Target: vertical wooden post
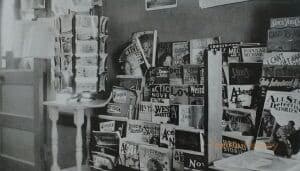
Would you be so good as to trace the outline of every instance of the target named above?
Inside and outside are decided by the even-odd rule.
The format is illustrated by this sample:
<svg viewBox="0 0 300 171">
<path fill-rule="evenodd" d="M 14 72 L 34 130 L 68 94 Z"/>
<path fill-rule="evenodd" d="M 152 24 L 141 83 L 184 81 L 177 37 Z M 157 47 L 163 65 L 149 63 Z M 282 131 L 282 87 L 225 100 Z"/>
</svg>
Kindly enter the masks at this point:
<svg viewBox="0 0 300 171">
<path fill-rule="evenodd" d="M 33 67 L 34 71 L 34 84 L 33 82 L 34 90 L 34 98 L 33 100 L 35 105 L 34 108 L 34 127 L 38 129 L 35 129 L 35 139 L 34 137 L 35 145 L 35 150 L 34 148 L 35 154 L 35 167 L 39 170 L 45 170 L 45 166 L 46 162 L 45 157 L 45 151 L 43 147 L 42 146 L 44 143 L 44 133 L 45 129 L 44 114 L 44 106 L 41 104 L 44 100 L 44 93 L 45 89 L 44 81 L 46 64 L 47 60 L 45 59 L 34 59 L 34 63 Z"/>
<path fill-rule="evenodd" d="M 74 122 L 76 125 L 77 130 L 76 135 L 76 165 L 77 171 L 81 171 L 82 165 L 83 156 L 82 153 L 82 126 L 84 122 L 84 109 L 76 109 L 74 113 L 75 113 L 74 118 Z"/>
<path fill-rule="evenodd" d="M 52 147 L 53 163 L 51 167 L 51 171 L 60 171 L 60 168 L 58 164 L 58 137 L 57 122 L 59 117 L 58 108 L 56 107 L 51 107 L 49 106 L 48 108 L 49 112 L 49 116 L 52 123 L 52 131 L 51 135 L 52 143 Z"/>
<path fill-rule="evenodd" d="M 207 117 L 208 127 L 207 132 L 208 142 L 207 146 L 208 148 L 208 162 L 211 163 L 214 161 L 222 158 L 222 148 L 219 146 L 222 142 L 222 132 L 221 123 L 223 111 L 222 100 L 222 55 L 221 51 L 208 51 L 207 68 L 207 94 L 208 100 L 207 98 L 208 110 L 208 119 Z"/>
</svg>

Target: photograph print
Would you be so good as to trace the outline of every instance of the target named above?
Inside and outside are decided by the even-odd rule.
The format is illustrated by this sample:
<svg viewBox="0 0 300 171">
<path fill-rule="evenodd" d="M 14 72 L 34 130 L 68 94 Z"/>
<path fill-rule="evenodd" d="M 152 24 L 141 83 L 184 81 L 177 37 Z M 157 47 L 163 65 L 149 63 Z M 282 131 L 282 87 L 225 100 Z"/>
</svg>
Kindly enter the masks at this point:
<svg viewBox="0 0 300 171">
<path fill-rule="evenodd" d="M 177 7 L 177 0 L 145 0 L 145 6 L 147 11 L 151 10 L 155 10 L 168 8 L 172 8 Z"/>
</svg>

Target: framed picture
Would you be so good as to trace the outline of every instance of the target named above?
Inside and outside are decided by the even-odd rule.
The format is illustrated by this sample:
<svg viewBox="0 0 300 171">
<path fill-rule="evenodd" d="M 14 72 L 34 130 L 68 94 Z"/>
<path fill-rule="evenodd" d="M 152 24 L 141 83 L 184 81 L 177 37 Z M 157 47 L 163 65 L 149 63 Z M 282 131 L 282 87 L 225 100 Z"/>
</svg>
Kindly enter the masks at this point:
<svg viewBox="0 0 300 171">
<path fill-rule="evenodd" d="M 168 8 L 172 8 L 177 7 L 177 0 L 145 0 L 145 7 L 147 11 L 151 10 L 155 10 Z"/>
</svg>

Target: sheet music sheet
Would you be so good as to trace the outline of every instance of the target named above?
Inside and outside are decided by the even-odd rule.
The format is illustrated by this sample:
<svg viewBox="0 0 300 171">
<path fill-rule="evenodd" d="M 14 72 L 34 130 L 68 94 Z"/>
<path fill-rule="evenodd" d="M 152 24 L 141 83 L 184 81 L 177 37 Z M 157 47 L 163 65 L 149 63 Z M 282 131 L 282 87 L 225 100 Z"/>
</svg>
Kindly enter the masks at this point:
<svg viewBox="0 0 300 171">
<path fill-rule="evenodd" d="M 91 0 L 52 0 L 52 4 L 51 8 L 54 13 L 55 16 L 64 15 L 64 14 L 68 14 L 68 10 L 74 11 L 77 12 L 86 12 L 88 13 L 90 9 L 92 3 Z"/>
<path fill-rule="evenodd" d="M 45 0 L 20 0 L 21 6 L 21 10 L 26 11 L 35 9 L 44 8 L 45 8 Z"/>
<path fill-rule="evenodd" d="M 299 168 L 300 164 L 298 160 L 289 159 L 285 158 L 278 157 L 271 154 L 259 152 L 251 151 L 239 155 L 223 159 L 215 162 L 214 165 L 218 168 L 232 168 L 232 170 L 237 169 L 244 169 L 256 171 L 271 171 L 276 170 L 295 171 Z"/>
<path fill-rule="evenodd" d="M 14 57 L 30 57 L 47 58 L 52 57 L 56 54 L 54 53 L 55 47 L 55 37 L 57 33 L 54 18 L 49 18 L 36 21 L 24 21 L 20 20 L 15 22 L 13 32 L 14 33 L 11 37 L 13 44 L 13 53 Z"/>
<path fill-rule="evenodd" d="M 29 27 L 25 29 L 29 31 L 25 32 L 24 33 L 24 42 L 23 49 L 22 53 L 20 57 L 32 57 L 45 58 L 54 57 L 55 53 L 54 54 L 55 46 L 54 48 L 55 42 L 55 37 L 56 35 L 55 30 L 54 19 L 52 18 L 48 18 L 50 19 L 40 21 L 36 21 L 28 22 L 27 27 Z"/>
</svg>

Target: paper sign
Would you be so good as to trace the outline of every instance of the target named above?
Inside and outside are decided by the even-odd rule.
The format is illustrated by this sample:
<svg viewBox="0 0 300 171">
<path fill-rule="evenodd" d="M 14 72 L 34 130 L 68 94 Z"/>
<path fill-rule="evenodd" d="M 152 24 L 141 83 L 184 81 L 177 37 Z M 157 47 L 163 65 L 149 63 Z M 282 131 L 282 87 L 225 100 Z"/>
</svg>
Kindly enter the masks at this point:
<svg viewBox="0 0 300 171">
<path fill-rule="evenodd" d="M 218 6 L 229 4 L 241 2 L 247 1 L 249 0 L 199 0 L 199 4 L 200 8 L 208 8 Z"/>
</svg>

